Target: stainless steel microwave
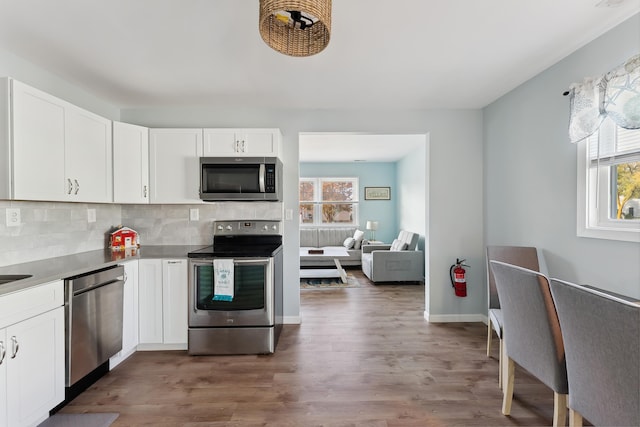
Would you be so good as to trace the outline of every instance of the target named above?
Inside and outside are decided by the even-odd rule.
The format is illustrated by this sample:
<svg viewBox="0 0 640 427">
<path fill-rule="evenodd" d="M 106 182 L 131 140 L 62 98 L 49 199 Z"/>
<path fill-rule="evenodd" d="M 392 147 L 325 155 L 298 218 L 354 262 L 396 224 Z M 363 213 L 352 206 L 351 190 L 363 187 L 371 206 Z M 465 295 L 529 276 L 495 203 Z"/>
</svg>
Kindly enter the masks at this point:
<svg viewBox="0 0 640 427">
<path fill-rule="evenodd" d="M 200 157 L 200 198 L 205 201 L 281 201 L 282 189 L 282 162 L 276 157 Z"/>
</svg>

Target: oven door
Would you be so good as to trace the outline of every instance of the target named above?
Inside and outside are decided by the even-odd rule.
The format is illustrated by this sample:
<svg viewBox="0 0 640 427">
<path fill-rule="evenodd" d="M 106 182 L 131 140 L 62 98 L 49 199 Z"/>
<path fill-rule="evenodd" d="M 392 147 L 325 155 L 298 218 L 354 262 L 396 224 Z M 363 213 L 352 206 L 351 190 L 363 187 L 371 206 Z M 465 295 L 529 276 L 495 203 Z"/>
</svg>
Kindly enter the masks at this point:
<svg viewBox="0 0 640 427">
<path fill-rule="evenodd" d="M 189 327 L 236 327 L 259 326 L 273 326 L 275 322 L 274 307 L 274 265 L 273 258 L 236 258 L 234 262 L 234 296 L 232 301 L 223 301 L 213 300 L 214 288 L 214 278 L 213 259 L 189 259 Z"/>
</svg>

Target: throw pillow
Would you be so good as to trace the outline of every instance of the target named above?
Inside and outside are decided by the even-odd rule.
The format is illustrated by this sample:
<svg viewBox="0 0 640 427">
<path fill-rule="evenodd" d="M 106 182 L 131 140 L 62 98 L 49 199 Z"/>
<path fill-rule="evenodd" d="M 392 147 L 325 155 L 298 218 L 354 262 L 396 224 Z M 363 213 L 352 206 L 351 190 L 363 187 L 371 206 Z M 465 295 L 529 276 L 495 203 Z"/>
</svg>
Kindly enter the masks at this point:
<svg viewBox="0 0 640 427">
<path fill-rule="evenodd" d="M 356 240 L 352 237 L 348 237 L 344 240 L 343 245 L 346 249 L 350 249 L 354 247 L 355 241 Z"/>
<path fill-rule="evenodd" d="M 403 242 L 398 239 L 394 239 L 394 240 L 391 245 L 390 250 L 391 251 L 399 251 L 406 250 L 408 246 L 407 244 Z"/>
<path fill-rule="evenodd" d="M 361 247 L 362 241 L 364 237 L 364 232 L 358 229 L 356 229 L 353 237 L 355 242 L 354 243 L 354 249 L 360 249 Z"/>
</svg>

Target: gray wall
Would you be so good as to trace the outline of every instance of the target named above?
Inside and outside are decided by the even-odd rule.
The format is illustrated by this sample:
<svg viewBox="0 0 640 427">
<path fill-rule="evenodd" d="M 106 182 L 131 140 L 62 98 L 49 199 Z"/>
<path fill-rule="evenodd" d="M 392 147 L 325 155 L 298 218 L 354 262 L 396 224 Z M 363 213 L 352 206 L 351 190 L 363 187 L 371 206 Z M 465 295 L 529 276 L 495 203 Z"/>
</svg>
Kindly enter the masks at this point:
<svg viewBox="0 0 640 427">
<path fill-rule="evenodd" d="M 429 305 L 425 307 L 426 315 L 432 320 L 480 320 L 484 311 L 483 239 L 482 174 L 482 112 L 478 110 L 369 110 L 304 110 L 184 108 L 127 109 L 121 112 L 123 121 L 150 127 L 277 127 L 282 130 L 284 141 L 284 208 L 297 212 L 298 200 L 298 135 L 302 132 L 345 132 L 399 134 L 429 134 L 428 186 L 430 209 L 428 218 L 430 237 L 428 241 L 430 255 L 428 267 L 427 287 Z M 284 250 L 285 286 L 285 316 L 291 319 L 300 316 L 298 271 L 299 265 L 299 224 L 294 214 L 294 220 L 285 221 Z M 457 257 L 466 258 L 472 266 L 468 276 L 470 285 L 469 298 L 458 298 L 453 295 L 448 275 L 449 267 Z M 425 212 L 424 196 L 418 200 L 403 198 L 403 210 L 410 212 Z M 464 197 L 469 201 L 462 210 L 457 208 Z"/>
<path fill-rule="evenodd" d="M 113 120 L 119 120 L 120 109 L 96 97 L 84 90 L 35 65 L 1 48 L 0 49 L 0 77 L 12 77 L 45 92 L 65 100 L 85 109 Z"/>
<path fill-rule="evenodd" d="M 602 75 L 640 51 L 640 14 L 635 16 L 522 85 L 484 109 L 485 231 L 485 240 L 487 245 L 533 245 L 543 248 L 551 276 L 571 281 L 589 284 L 640 298 L 640 246 L 636 243 L 576 237 L 576 145 L 567 142 L 569 99 L 561 94 L 574 82 L 581 82 L 585 77 Z"/>
</svg>

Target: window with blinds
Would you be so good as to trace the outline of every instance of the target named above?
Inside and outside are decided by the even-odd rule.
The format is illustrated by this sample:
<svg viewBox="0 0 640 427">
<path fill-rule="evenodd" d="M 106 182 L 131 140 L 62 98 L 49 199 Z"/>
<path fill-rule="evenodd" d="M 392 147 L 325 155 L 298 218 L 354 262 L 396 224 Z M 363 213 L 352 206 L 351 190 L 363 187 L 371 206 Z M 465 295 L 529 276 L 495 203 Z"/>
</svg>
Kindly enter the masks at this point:
<svg viewBox="0 0 640 427">
<path fill-rule="evenodd" d="M 591 197 L 596 205 L 594 210 L 598 212 L 599 222 L 627 220 L 634 221 L 640 221 L 640 130 L 630 130 L 619 127 L 611 120 L 605 119 L 597 133 L 588 139 L 588 158 L 590 180 L 594 185 L 590 186 Z"/>
</svg>

